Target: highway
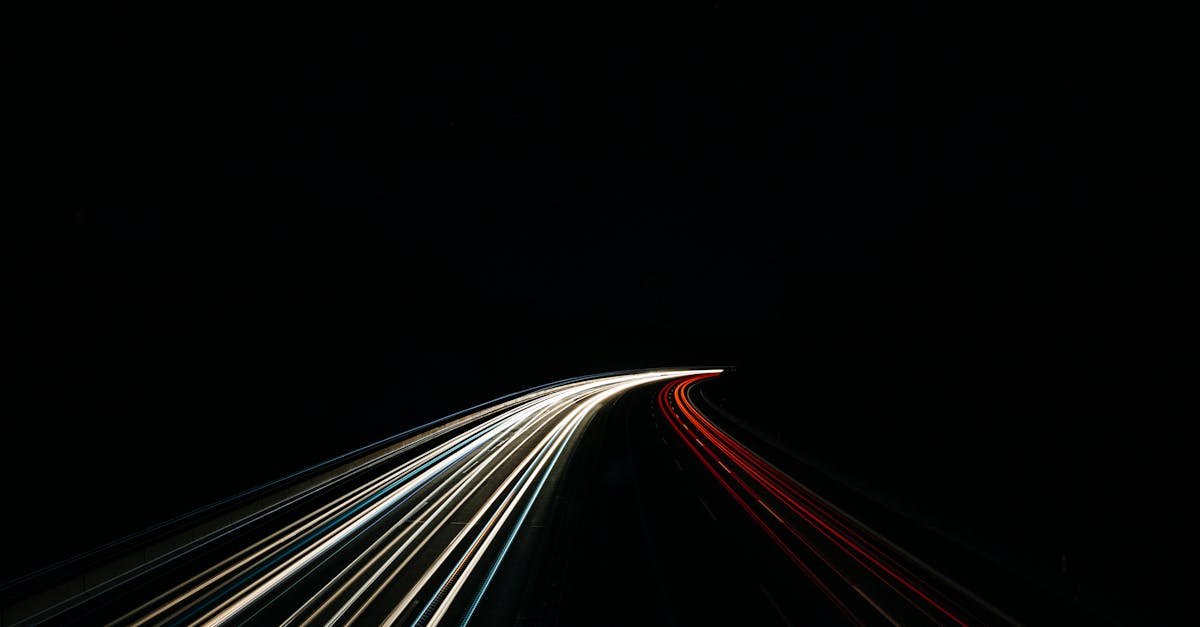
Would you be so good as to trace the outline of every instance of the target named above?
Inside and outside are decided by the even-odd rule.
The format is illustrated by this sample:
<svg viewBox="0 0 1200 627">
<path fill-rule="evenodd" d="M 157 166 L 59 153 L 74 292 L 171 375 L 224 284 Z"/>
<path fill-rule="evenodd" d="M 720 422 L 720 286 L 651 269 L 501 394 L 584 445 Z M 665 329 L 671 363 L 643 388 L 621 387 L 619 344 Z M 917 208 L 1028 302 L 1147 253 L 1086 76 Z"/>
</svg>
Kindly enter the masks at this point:
<svg viewBox="0 0 1200 627">
<path fill-rule="evenodd" d="M 1013 625 L 1018 621 L 934 569 L 784 473 L 716 425 L 700 411 L 688 394 L 694 385 L 716 374 L 701 374 L 663 385 L 656 399 L 673 435 L 721 488 L 727 498 L 759 529 L 850 625 Z"/>
<path fill-rule="evenodd" d="M 540 503 L 543 490 L 562 469 L 562 462 L 600 407 L 631 388 L 692 374 L 688 371 L 652 371 L 587 378 L 549 386 L 428 429 L 385 454 L 356 465 L 274 506 L 239 519 L 100 593 L 61 604 L 11 624 L 33 624 L 208 625 L 229 624 L 314 625 L 318 624 L 411 625 L 462 624 L 470 620 L 531 511 Z"/>
<path fill-rule="evenodd" d="M 195 523 L 194 528 L 170 527 L 183 541 L 157 552 L 141 544 L 120 569 L 94 564 L 73 579 L 80 584 L 37 601 L 4 599 L 2 625 L 437 625 L 441 624 L 588 625 L 683 625 L 743 623 L 757 625 L 1006 625 L 1075 623 L 1079 615 L 1041 611 L 1013 601 L 1019 586 L 1006 578 L 983 592 L 956 576 L 979 573 L 962 567 L 952 577 L 925 560 L 930 545 L 907 541 L 899 525 L 850 514 L 850 498 L 825 484 L 819 493 L 776 460 L 763 456 L 765 447 L 728 423 L 702 391 L 723 369 L 632 370 L 575 378 L 512 394 L 408 431 L 375 446 L 349 453 L 321 471 L 274 487 L 275 493 Z"/>
</svg>

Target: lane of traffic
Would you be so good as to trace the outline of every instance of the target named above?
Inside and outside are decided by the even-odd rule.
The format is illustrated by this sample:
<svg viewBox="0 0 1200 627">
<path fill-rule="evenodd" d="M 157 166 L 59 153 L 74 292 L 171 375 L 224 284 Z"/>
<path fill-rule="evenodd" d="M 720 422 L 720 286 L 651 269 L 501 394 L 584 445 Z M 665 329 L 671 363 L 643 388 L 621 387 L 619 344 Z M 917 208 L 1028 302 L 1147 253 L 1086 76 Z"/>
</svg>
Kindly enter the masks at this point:
<svg viewBox="0 0 1200 627">
<path fill-rule="evenodd" d="M 563 451 L 586 429 L 590 416 L 616 396 L 633 387 L 707 371 L 652 371 L 600 376 L 563 382 L 481 410 L 449 426 L 439 425 L 410 445 L 319 483 L 277 507 L 238 521 L 213 535 L 236 533 L 219 554 L 202 538 L 173 561 L 190 569 L 176 568 L 150 596 L 106 605 L 102 613 L 77 612 L 73 615 L 130 625 L 217 625 L 232 622 L 283 625 L 342 624 L 436 624 L 451 620 L 462 623 L 470 620 L 549 478 L 560 469 Z"/>
<path fill-rule="evenodd" d="M 694 385 L 714 375 L 706 373 L 664 385 L 658 396 L 658 403 L 676 435 L 711 477 L 738 506 L 852 624 L 944 624 L 957 625 L 1014 623 L 1009 617 L 935 571 L 774 467 L 705 417 L 688 395 Z"/>
</svg>

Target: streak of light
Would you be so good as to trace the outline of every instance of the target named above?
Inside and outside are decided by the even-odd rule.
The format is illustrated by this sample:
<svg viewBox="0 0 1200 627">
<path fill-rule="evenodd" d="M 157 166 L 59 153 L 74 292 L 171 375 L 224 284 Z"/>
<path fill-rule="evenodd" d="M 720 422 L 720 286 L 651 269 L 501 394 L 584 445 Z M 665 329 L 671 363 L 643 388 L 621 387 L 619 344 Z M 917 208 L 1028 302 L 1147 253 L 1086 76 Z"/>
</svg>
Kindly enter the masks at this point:
<svg viewBox="0 0 1200 627">
<path fill-rule="evenodd" d="M 834 506 L 759 456 L 703 415 L 689 397 L 689 390 L 696 384 L 717 374 L 704 373 L 666 383 L 657 396 L 659 408 L 681 441 L 727 493 L 847 619 L 856 624 L 866 624 L 849 599 L 857 595 L 889 622 L 897 621 L 885 607 L 906 607 L 908 612 L 937 624 L 968 625 L 1015 621 L 903 551 Z"/>
<path fill-rule="evenodd" d="M 327 478 L 295 497 L 229 526 L 244 530 L 251 522 L 263 528 L 222 553 L 205 557 L 205 566 L 117 618 L 113 623 L 135 625 L 216 625 L 262 620 L 287 625 L 407 624 L 434 625 L 451 620 L 463 625 L 473 617 L 551 478 L 598 410 L 633 387 L 696 375 L 718 374 L 721 370 L 656 370 L 583 377 L 532 390 L 494 405 L 481 406 L 451 423 L 433 423 L 406 446 Z"/>
</svg>

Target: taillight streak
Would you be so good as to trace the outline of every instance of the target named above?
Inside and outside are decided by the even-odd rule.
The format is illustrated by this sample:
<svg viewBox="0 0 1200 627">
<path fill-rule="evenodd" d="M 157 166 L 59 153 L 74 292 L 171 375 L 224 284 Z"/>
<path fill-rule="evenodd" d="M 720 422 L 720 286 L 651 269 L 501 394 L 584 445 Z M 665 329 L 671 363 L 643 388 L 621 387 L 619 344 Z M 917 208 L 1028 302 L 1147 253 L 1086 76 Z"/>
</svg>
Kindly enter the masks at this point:
<svg viewBox="0 0 1200 627">
<path fill-rule="evenodd" d="M 902 571 L 926 587 L 928 584 L 889 557 L 809 497 L 799 492 L 794 484 L 773 467 L 708 421 L 686 397 L 685 390 L 692 381 L 673 386 L 674 397 L 681 411 L 710 442 L 750 475 L 760 484 L 783 501 L 788 508 L 813 525 L 816 530 L 844 550 L 848 556 L 879 578 L 881 582 L 906 598 L 906 594 L 892 585 L 889 579 L 898 583 L 960 625 L 966 624 L 929 595 L 937 593 L 923 591 L 897 571 Z M 780 520 L 797 537 L 803 537 L 789 523 Z M 753 489 L 739 480 L 745 489 L 753 493 Z M 809 507 L 796 502 L 795 497 L 803 500 Z M 920 605 L 914 602 L 915 607 L 923 611 Z M 888 562 L 891 566 L 885 565 L 881 560 Z M 846 535 L 854 536 L 856 542 Z M 864 562 L 859 554 L 870 563 Z M 880 569 L 887 577 L 881 576 Z"/>
<path fill-rule="evenodd" d="M 686 394 L 688 387 L 716 375 L 708 374 L 686 378 L 663 386 L 658 395 L 658 403 L 672 428 L 722 486 L 789 557 L 846 614 L 859 623 L 848 608 L 746 501 L 710 462 L 709 457 L 723 468 L 743 490 L 761 503 L 781 525 L 844 581 L 863 594 L 801 531 L 766 505 L 758 490 L 747 479 L 773 496 L 789 510 L 840 549 L 855 562 L 919 611 L 929 616 L 922 602 L 959 625 L 967 624 L 947 608 L 942 596 L 931 588 L 929 584 L 872 543 L 852 527 L 850 521 L 822 506 L 814 495 L 806 494 L 803 488 L 770 464 L 714 425 L 691 403 Z M 743 473 L 732 472 L 717 456 L 718 452 Z"/>
<path fill-rule="evenodd" d="M 685 436 L 680 428 L 681 423 L 666 399 L 667 390 L 679 384 L 663 386 L 659 394 L 659 404 L 668 418 L 668 423 L 700 461 L 740 506 L 747 513 L 814 584 L 849 620 L 858 625 L 865 625 L 818 575 L 792 549 L 770 526 L 720 475 L 708 460 L 692 442 Z M 801 539 L 807 546 L 807 541 L 802 538 Z"/>
</svg>

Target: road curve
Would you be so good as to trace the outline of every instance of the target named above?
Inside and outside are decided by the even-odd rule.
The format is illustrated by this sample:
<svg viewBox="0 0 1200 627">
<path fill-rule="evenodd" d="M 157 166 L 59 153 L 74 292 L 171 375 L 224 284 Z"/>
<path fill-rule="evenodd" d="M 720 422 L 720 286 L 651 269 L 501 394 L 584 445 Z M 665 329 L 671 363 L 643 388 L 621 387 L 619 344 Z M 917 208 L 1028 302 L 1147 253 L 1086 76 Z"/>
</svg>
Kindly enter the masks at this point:
<svg viewBox="0 0 1200 627">
<path fill-rule="evenodd" d="M 218 625 L 230 623 L 285 625 L 415 625 L 466 624 L 472 617 L 545 485 L 561 470 L 562 461 L 598 409 L 633 387 L 697 375 L 716 375 L 721 370 L 656 370 L 607 374 L 564 381 L 477 410 L 454 420 L 441 422 L 381 455 L 371 456 L 271 507 L 252 513 L 198 539 L 163 560 L 97 595 L 57 605 L 11 624 Z"/>
<path fill-rule="evenodd" d="M 1016 620 L 938 572 L 822 498 L 759 456 L 707 418 L 688 395 L 694 385 L 717 374 L 700 373 L 664 384 L 657 396 L 658 406 L 677 437 L 738 506 L 851 625 L 1015 625 Z"/>
</svg>

